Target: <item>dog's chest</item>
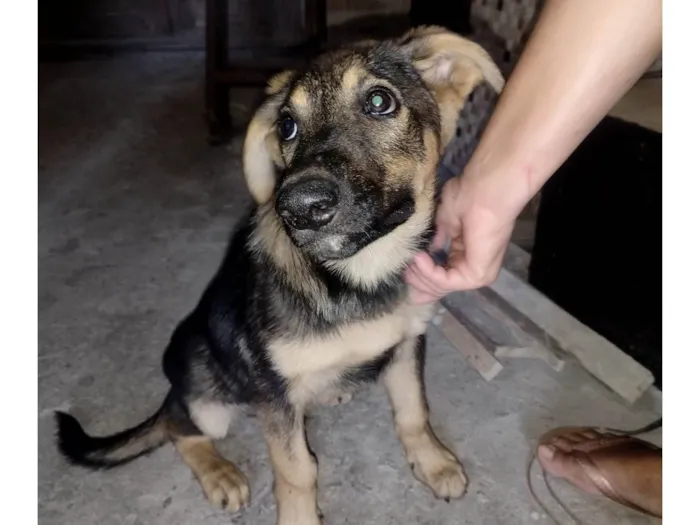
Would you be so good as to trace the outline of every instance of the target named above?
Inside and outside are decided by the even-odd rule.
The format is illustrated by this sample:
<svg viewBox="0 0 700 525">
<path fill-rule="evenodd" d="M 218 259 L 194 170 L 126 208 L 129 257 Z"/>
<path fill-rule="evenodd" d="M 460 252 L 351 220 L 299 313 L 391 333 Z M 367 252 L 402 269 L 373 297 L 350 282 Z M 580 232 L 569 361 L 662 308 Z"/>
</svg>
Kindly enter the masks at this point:
<svg viewBox="0 0 700 525">
<path fill-rule="evenodd" d="M 415 337 L 424 333 L 433 314 L 433 305 L 413 305 L 406 303 L 401 305 L 394 311 L 379 318 L 347 325 L 332 333 L 322 337 L 316 336 L 302 339 L 282 338 L 272 343 L 269 348 L 274 366 L 280 374 L 290 381 L 292 388 L 300 397 L 311 397 L 331 384 L 347 369 L 359 366 L 375 359 L 390 348 L 409 338 Z"/>
</svg>

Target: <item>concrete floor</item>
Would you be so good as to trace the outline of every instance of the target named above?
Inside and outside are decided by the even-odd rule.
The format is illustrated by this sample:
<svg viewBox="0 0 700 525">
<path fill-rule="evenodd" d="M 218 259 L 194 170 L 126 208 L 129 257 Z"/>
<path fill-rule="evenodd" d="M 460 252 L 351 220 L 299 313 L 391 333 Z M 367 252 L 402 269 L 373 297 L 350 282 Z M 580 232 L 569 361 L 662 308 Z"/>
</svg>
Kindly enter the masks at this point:
<svg viewBox="0 0 700 525">
<path fill-rule="evenodd" d="M 53 410 L 70 408 L 94 434 L 109 433 L 139 421 L 158 405 L 167 388 L 159 368 L 162 351 L 176 322 L 191 309 L 220 260 L 230 228 L 248 200 L 239 168 L 240 136 L 230 147 L 210 148 L 205 141 L 202 111 L 202 57 L 195 55 L 153 55 L 40 67 L 39 290 L 39 520 L 44 525 L 115 525 L 274 524 L 270 466 L 254 419 L 245 420 L 221 446 L 224 453 L 236 461 L 250 479 L 253 496 L 251 508 L 233 517 L 209 506 L 191 474 L 169 445 L 121 469 L 95 473 L 68 466 L 53 448 Z M 492 383 L 486 383 L 434 328 L 430 330 L 426 377 L 434 427 L 463 461 L 471 480 L 469 495 L 450 504 L 437 500 L 411 476 L 393 431 L 388 403 L 379 386 L 360 393 L 349 405 L 319 410 L 310 417 L 308 436 L 320 462 L 319 503 L 329 525 L 352 524 L 511 524 L 548 522 L 529 498 L 524 468 L 531 448 L 541 433 L 560 424 L 587 424 L 632 427 L 648 423 L 657 416 L 651 395 L 631 409 L 574 365 L 557 374 L 538 362 L 512 361 Z M 562 483 L 554 487 L 587 523 L 618 524 L 652 522 L 604 500 L 580 494 Z M 539 473 L 535 480 L 536 490 L 542 491 Z"/>
</svg>

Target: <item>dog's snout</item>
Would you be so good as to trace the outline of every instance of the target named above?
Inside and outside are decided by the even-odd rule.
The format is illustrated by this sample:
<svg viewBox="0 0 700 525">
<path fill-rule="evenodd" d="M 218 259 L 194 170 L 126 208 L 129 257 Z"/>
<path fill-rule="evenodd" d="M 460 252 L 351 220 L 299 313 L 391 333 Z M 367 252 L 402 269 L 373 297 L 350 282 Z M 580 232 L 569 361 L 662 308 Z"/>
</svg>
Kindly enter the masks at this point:
<svg viewBox="0 0 700 525">
<path fill-rule="evenodd" d="M 299 230 L 307 229 L 316 230 L 329 223 L 333 218 L 336 212 L 339 199 L 339 187 L 334 181 L 323 178 L 304 178 L 282 189 L 277 197 L 277 212 L 289 227 Z"/>
</svg>

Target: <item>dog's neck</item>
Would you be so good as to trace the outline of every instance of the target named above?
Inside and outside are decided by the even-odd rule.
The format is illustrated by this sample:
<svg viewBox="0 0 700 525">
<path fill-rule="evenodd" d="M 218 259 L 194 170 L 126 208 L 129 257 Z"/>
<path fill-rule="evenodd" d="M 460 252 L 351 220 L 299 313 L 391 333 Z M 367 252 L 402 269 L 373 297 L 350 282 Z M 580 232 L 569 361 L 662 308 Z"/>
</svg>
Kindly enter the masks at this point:
<svg viewBox="0 0 700 525">
<path fill-rule="evenodd" d="M 275 277 L 280 286 L 290 290 L 289 299 L 296 301 L 299 296 L 305 298 L 305 307 L 310 314 L 316 315 L 331 324 L 336 321 L 346 322 L 354 318 L 367 318 L 390 310 L 407 296 L 407 290 L 403 276 L 404 270 L 416 253 L 427 247 L 432 221 L 432 207 L 424 203 L 416 206 L 416 213 L 390 233 L 378 239 L 347 259 L 323 263 L 312 262 L 289 238 L 271 205 L 261 205 L 252 217 L 254 224 L 248 246 L 254 256 L 270 260 L 272 267 L 278 270 Z"/>
</svg>

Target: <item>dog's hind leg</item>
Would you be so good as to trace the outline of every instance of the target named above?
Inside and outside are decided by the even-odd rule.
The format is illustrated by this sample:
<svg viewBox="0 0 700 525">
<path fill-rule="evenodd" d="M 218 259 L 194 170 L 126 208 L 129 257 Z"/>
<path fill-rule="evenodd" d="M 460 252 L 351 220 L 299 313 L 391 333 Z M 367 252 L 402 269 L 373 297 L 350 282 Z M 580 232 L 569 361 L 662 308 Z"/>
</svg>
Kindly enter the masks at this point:
<svg viewBox="0 0 700 525">
<path fill-rule="evenodd" d="M 233 419 L 236 407 L 211 400 L 198 399 L 187 403 L 187 414 L 183 408 L 177 418 L 172 418 L 174 422 L 171 431 L 171 438 L 186 464 L 190 467 L 209 501 L 219 507 L 234 512 L 247 504 L 250 499 L 249 487 L 245 476 L 235 465 L 223 457 L 216 449 L 213 440 L 225 437 L 230 423 Z"/>
<path fill-rule="evenodd" d="M 173 393 L 168 407 L 170 424 L 169 435 L 176 448 L 199 482 L 205 495 L 213 505 L 235 512 L 249 502 L 250 492 L 246 478 L 236 466 L 221 455 L 214 446 L 214 440 L 225 438 L 238 408 L 235 402 L 235 384 L 222 383 L 221 377 L 225 375 L 212 357 L 206 338 L 200 335 L 195 322 L 189 319 L 182 322 L 176 330 L 163 358 L 164 373 L 173 386 Z"/>
<path fill-rule="evenodd" d="M 467 479 L 458 460 L 436 437 L 429 423 L 427 403 L 422 378 L 424 347 L 424 336 L 416 338 L 410 338 L 399 345 L 392 361 L 385 372 L 384 381 L 393 408 L 395 426 L 412 470 L 416 478 L 431 488 L 435 496 L 447 500 L 462 496 L 466 490 Z"/>
<path fill-rule="evenodd" d="M 236 407 L 213 401 L 198 400 L 191 403 L 183 403 L 172 391 L 166 398 L 161 408 L 152 416 L 138 425 L 110 436 L 94 437 L 86 434 L 79 422 L 72 415 L 57 413 L 59 448 L 63 455 L 73 463 L 93 468 L 106 468 L 118 466 L 135 459 L 170 441 L 174 442 L 175 446 L 198 479 L 208 499 L 216 505 L 234 511 L 249 501 L 249 491 L 246 479 L 239 470 L 216 451 L 212 440 L 224 437 Z"/>
<path fill-rule="evenodd" d="M 216 449 L 211 439 L 205 436 L 187 436 L 175 438 L 175 446 L 182 456 L 184 461 L 191 469 L 197 478 L 208 500 L 214 505 L 233 512 L 238 510 L 249 502 L 250 496 L 248 483 L 244 475 L 234 464 L 222 457 Z"/>
<path fill-rule="evenodd" d="M 308 447 L 305 434 L 303 412 L 288 408 L 264 407 L 260 412 L 260 418 L 267 443 L 274 472 L 274 489 L 277 505 L 277 525 L 321 525 L 316 499 L 317 488 L 317 462 Z"/>
</svg>

